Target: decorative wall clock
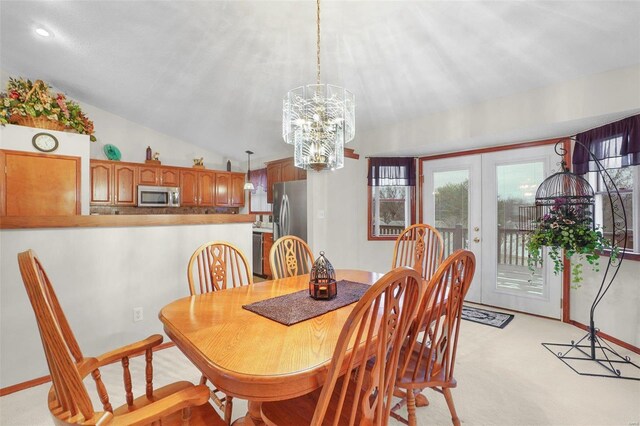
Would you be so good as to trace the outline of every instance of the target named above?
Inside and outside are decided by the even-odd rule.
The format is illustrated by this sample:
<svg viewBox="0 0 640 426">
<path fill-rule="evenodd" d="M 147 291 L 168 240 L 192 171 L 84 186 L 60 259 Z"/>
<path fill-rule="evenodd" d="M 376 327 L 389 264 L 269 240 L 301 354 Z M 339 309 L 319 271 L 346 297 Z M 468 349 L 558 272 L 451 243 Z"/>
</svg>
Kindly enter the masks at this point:
<svg viewBox="0 0 640 426">
<path fill-rule="evenodd" d="M 51 134 L 42 132 L 34 135 L 32 139 L 32 143 L 35 148 L 40 151 L 48 153 L 54 151 L 58 148 L 59 144 L 57 138 Z"/>
</svg>

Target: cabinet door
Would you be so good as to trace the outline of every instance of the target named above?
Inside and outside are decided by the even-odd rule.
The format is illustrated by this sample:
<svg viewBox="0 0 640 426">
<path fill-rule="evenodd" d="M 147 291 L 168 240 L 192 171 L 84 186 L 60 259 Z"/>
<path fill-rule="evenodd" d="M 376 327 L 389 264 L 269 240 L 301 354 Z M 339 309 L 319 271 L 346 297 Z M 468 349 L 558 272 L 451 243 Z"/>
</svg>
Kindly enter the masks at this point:
<svg viewBox="0 0 640 426">
<path fill-rule="evenodd" d="M 263 233 L 263 257 L 262 255 L 263 262 L 263 274 L 268 278 L 270 278 L 272 274 L 270 267 L 269 257 L 271 248 L 273 244 L 273 234 L 269 233 Z"/>
<path fill-rule="evenodd" d="M 91 204 L 100 205 L 111 204 L 113 200 L 112 193 L 113 164 L 104 162 L 92 161 L 90 163 L 90 185 L 91 189 L 90 202 Z"/>
<path fill-rule="evenodd" d="M 136 167 L 128 165 L 114 165 L 114 204 L 117 205 L 136 206 Z"/>
<path fill-rule="evenodd" d="M 269 164 L 267 167 L 267 203 L 273 203 L 273 184 L 277 183 L 282 181 L 281 176 L 281 163 L 276 163 L 274 164 Z"/>
<path fill-rule="evenodd" d="M 240 207 L 244 206 L 245 202 L 245 190 L 244 192 L 245 174 L 243 173 L 231 173 L 231 185 L 230 204 L 235 207 Z"/>
<path fill-rule="evenodd" d="M 80 214 L 80 165 L 81 159 L 77 157 L 39 154 L 14 151 L 5 151 L 0 153 L 4 167 L 4 173 L 0 185 L 6 206 L 1 209 L 6 216 L 67 216 Z"/>
<path fill-rule="evenodd" d="M 296 180 L 297 176 L 297 170 L 295 166 L 294 167 L 294 162 L 292 158 L 286 160 L 282 162 L 282 170 L 281 181 L 286 182 Z"/>
<path fill-rule="evenodd" d="M 196 206 L 198 203 L 198 195 L 197 172 L 189 170 L 180 170 L 180 188 L 181 206 Z"/>
<path fill-rule="evenodd" d="M 215 205 L 220 206 L 229 206 L 230 202 L 231 173 L 216 173 L 215 192 Z"/>
<path fill-rule="evenodd" d="M 180 173 L 179 169 L 175 168 L 169 168 L 162 167 L 160 170 L 160 185 L 167 186 L 174 186 L 176 187 L 180 185 Z"/>
<path fill-rule="evenodd" d="M 306 180 L 307 176 L 307 171 L 304 169 L 300 168 L 296 168 L 296 180 Z"/>
<path fill-rule="evenodd" d="M 159 185 L 159 172 L 158 167 L 148 166 L 138 166 L 138 184 L 143 185 Z"/>
<path fill-rule="evenodd" d="M 211 172 L 198 172 L 199 199 L 199 206 L 214 206 L 214 193 L 216 178 L 215 173 Z"/>
</svg>

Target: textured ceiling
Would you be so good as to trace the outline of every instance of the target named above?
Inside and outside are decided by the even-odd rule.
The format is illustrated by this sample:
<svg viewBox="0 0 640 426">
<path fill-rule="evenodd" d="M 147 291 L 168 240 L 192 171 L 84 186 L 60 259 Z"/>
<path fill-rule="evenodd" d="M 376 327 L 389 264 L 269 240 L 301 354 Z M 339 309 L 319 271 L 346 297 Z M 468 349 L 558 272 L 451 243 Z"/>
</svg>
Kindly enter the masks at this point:
<svg viewBox="0 0 640 426">
<path fill-rule="evenodd" d="M 256 158 L 291 154 L 281 137 L 281 101 L 290 88 L 315 82 L 315 1 L 45 1 L 2 1 L 0 5 L 1 67 L 11 74 L 43 79 L 75 98 L 178 138 L 242 161 L 247 148 L 256 152 Z M 560 1 L 547 2 L 361 1 L 328 1 L 322 3 L 322 82 L 342 85 L 356 94 L 357 135 L 393 122 L 520 92 L 565 80 L 640 63 L 640 2 Z M 53 32 L 54 37 L 46 40 L 32 32 L 39 25 Z"/>
</svg>

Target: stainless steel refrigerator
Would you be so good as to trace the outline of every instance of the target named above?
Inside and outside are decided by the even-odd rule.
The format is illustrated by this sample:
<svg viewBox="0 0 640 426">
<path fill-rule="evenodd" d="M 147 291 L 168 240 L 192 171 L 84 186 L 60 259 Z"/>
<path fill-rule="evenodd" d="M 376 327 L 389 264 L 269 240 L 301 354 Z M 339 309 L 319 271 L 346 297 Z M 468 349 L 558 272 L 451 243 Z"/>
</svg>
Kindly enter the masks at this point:
<svg viewBox="0 0 640 426">
<path fill-rule="evenodd" d="M 274 184 L 273 193 L 273 234 L 274 241 L 283 236 L 288 235 L 293 235 L 307 241 L 307 184 L 306 180 L 300 180 L 278 183 Z"/>
</svg>

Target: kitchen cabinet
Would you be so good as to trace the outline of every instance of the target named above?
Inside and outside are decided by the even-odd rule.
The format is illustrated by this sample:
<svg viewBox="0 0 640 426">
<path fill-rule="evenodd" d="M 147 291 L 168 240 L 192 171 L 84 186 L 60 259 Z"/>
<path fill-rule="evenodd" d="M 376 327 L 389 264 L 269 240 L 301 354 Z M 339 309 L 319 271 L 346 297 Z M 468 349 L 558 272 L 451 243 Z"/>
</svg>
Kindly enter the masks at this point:
<svg viewBox="0 0 640 426">
<path fill-rule="evenodd" d="M 135 164 L 121 163 L 117 163 L 110 161 L 93 160 L 90 164 L 90 183 L 91 187 L 90 202 L 93 205 L 104 205 L 135 206 L 137 201 L 138 170 Z"/>
<path fill-rule="evenodd" d="M 169 186 L 178 187 L 180 184 L 180 169 L 175 167 L 160 167 L 160 185 L 165 186 Z"/>
<path fill-rule="evenodd" d="M 220 206 L 239 207 L 244 206 L 245 201 L 244 196 L 244 173 L 222 172 L 216 172 L 215 199 L 215 205 Z"/>
<path fill-rule="evenodd" d="M 114 205 L 125 206 L 136 206 L 137 188 L 136 173 L 137 171 L 136 166 L 125 164 L 114 164 L 114 180 L 113 178 L 114 188 L 113 192 L 114 196 Z"/>
<path fill-rule="evenodd" d="M 138 185 L 159 185 L 160 177 L 159 168 L 155 166 L 140 166 L 136 169 L 138 169 Z"/>
<path fill-rule="evenodd" d="M 180 180 L 181 202 L 181 206 L 214 206 L 215 202 L 214 195 L 214 191 L 216 179 L 215 173 L 211 171 L 198 171 L 185 169 L 187 170 L 180 170 Z"/>
<path fill-rule="evenodd" d="M 280 182 L 285 182 L 297 180 L 306 180 L 306 170 L 295 167 L 294 158 L 285 158 L 287 159 L 278 160 L 267 163 L 267 203 L 273 203 L 273 184 Z"/>
<path fill-rule="evenodd" d="M 145 185 L 176 186 L 180 186 L 180 169 L 173 167 L 163 167 L 142 165 L 137 167 L 138 171 L 138 185 Z"/>
<path fill-rule="evenodd" d="M 111 204 L 113 199 L 112 195 L 113 163 L 106 161 L 99 161 L 91 161 L 90 170 L 90 185 L 91 191 L 90 200 L 90 204 L 95 205 L 106 205 Z"/>
<path fill-rule="evenodd" d="M 0 167 L 4 172 L 0 178 L 0 216 L 64 216 L 77 215 L 81 213 L 80 199 L 80 157 L 65 156 L 16 151 L 0 150 Z"/>
<path fill-rule="evenodd" d="M 263 274 L 269 279 L 271 278 L 272 274 L 270 267 L 269 257 L 272 245 L 273 245 L 273 233 L 264 232 L 263 235 L 263 254 L 262 258 L 263 266 Z"/>
</svg>

